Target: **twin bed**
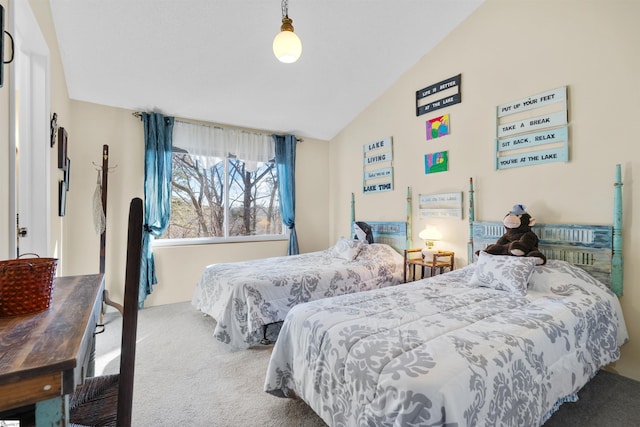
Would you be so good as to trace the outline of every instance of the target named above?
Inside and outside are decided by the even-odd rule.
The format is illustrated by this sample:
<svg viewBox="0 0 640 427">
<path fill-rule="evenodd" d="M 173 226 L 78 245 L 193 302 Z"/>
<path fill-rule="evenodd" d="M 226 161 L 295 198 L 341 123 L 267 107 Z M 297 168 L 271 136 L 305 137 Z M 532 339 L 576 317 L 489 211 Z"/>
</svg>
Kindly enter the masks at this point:
<svg viewBox="0 0 640 427">
<path fill-rule="evenodd" d="M 575 400 L 577 391 L 602 367 L 619 358 L 619 348 L 628 337 L 616 296 L 581 269 L 563 261 L 550 260 L 547 265 L 533 268 L 526 295 L 470 284 L 478 268 L 474 265 L 431 278 L 394 287 L 316 301 L 294 307 L 285 322 L 273 350 L 265 382 L 265 391 L 280 397 L 300 397 L 330 426 L 377 426 L 486 425 L 533 426 L 543 424 L 561 402 Z"/>
<path fill-rule="evenodd" d="M 402 283 L 402 271 L 403 257 L 387 244 L 363 244 L 359 247 L 348 247 L 346 241 L 337 241 L 335 246 L 326 250 L 292 256 L 275 257 L 244 262 L 211 265 L 205 269 L 197 285 L 192 302 L 195 307 L 216 320 L 214 336 L 234 350 L 243 349 L 266 342 L 266 326 L 283 321 L 290 308 L 300 303 L 333 296 L 374 289 Z"/>
<path fill-rule="evenodd" d="M 494 256 L 481 252 L 476 262 L 453 272 L 401 285 L 314 301 L 293 307 L 287 316 L 273 350 L 264 385 L 264 390 L 277 396 L 302 398 L 329 426 L 440 426 L 487 425 L 531 426 L 543 424 L 563 402 L 576 400 L 578 391 L 603 367 L 619 358 L 620 348 L 628 338 L 619 302 L 614 291 L 622 293 L 621 196 L 620 170 L 617 166 L 614 227 L 579 225 L 545 225 L 534 229 L 541 239 L 539 247 L 549 259 L 545 266 L 537 266 L 534 258 Z M 469 247 L 470 256 L 503 233 L 500 223 L 475 222 L 470 208 L 472 237 Z"/>
<path fill-rule="evenodd" d="M 410 222 L 366 222 L 371 226 L 374 240 L 374 244 L 366 244 L 349 239 L 340 238 L 333 247 L 326 250 L 291 256 L 274 257 L 250 261 L 209 265 L 203 272 L 194 292 L 192 303 L 195 307 L 216 320 L 213 336 L 234 351 L 270 342 L 267 337 L 267 326 L 282 322 L 291 308 L 301 303 L 334 296 L 376 289 L 399 284 L 403 281 L 404 258 L 401 254 L 406 247 L 410 233 Z M 355 207 L 352 194 L 351 211 L 351 223 L 355 223 Z M 407 209 L 410 213 L 410 195 L 408 191 Z"/>
<path fill-rule="evenodd" d="M 192 303 L 216 319 L 215 337 L 237 349 L 263 342 L 265 325 L 285 319 L 273 349 L 263 390 L 279 397 L 296 397 L 305 401 L 329 426 L 461 426 L 482 425 L 529 426 L 542 425 L 563 402 L 577 400 L 577 392 L 603 367 L 618 359 L 628 336 L 617 295 L 622 295 L 622 214 L 620 166 L 616 171 L 613 226 L 569 225 L 544 224 L 533 227 L 548 262 L 540 267 L 533 258 L 474 254 L 500 237 L 505 230 L 500 222 L 476 222 L 473 213 L 473 185 L 469 190 L 470 214 L 469 265 L 456 271 L 401 285 L 402 257 L 387 244 L 397 240 L 397 252 L 407 246 L 410 229 L 410 197 L 408 193 L 408 223 L 373 223 L 376 230 L 395 230 L 397 237 L 379 236 L 387 241 L 354 249 L 339 241 L 335 247 L 318 253 L 207 267 L 198 286 Z"/>
</svg>

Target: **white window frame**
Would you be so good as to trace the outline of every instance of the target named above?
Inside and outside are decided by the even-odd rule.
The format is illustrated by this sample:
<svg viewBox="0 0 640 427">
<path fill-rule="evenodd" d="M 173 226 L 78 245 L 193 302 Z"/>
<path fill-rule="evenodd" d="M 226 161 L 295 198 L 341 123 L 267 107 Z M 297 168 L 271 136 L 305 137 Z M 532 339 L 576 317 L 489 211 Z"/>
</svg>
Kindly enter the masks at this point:
<svg viewBox="0 0 640 427">
<path fill-rule="evenodd" d="M 229 160 L 231 156 L 227 155 L 224 159 L 225 164 L 224 184 L 225 188 L 224 228 L 226 237 L 171 238 L 155 238 L 152 243 L 152 247 L 183 246 L 188 246 L 208 244 L 261 242 L 266 241 L 288 241 L 290 233 L 288 227 L 282 222 L 282 233 L 269 235 L 233 236 L 228 236 L 229 200 L 228 182 L 229 176 Z M 230 139 L 234 141 L 225 146 L 225 151 L 234 149 L 234 144 L 243 144 L 234 140 L 240 132 L 242 137 L 253 136 L 257 136 L 262 139 L 266 136 L 270 139 L 269 135 L 219 127 L 176 121 L 175 124 L 180 127 L 178 132 L 188 130 L 190 126 L 206 126 L 211 129 L 198 128 L 197 131 L 215 131 L 213 138 L 222 136 L 226 138 L 226 142 L 214 141 L 202 141 L 204 148 L 200 152 L 197 145 L 191 144 L 189 150 L 184 150 L 180 147 L 180 141 L 175 142 L 175 125 L 174 129 L 174 152 L 186 152 L 193 156 L 213 158 L 218 156 L 211 155 L 211 144 L 217 143 L 219 145 L 227 143 Z M 264 157 L 272 154 L 268 150 L 255 155 L 254 162 L 264 162 L 271 161 L 275 156 L 275 151 L 270 159 Z M 246 163 L 246 159 L 238 155 L 239 159 Z"/>
</svg>

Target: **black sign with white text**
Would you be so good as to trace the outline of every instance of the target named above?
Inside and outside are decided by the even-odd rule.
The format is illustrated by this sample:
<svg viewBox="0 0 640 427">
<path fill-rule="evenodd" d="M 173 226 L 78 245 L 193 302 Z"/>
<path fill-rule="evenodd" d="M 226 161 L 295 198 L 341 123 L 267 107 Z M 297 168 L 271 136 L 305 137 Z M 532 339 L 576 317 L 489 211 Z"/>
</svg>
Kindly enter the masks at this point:
<svg viewBox="0 0 640 427">
<path fill-rule="evenodd" d="M 417 116 L 449 106 L 454 105 L 461 102 L 460 83 L 461 85 L 461 74 L 460 74 L 424 88 L 416 92 L 416 114 Z M 438 93 L 453 88 L 457 88 L 457 93 L 422 105 L 420 105 L 420 100 Z"/>
</svg>

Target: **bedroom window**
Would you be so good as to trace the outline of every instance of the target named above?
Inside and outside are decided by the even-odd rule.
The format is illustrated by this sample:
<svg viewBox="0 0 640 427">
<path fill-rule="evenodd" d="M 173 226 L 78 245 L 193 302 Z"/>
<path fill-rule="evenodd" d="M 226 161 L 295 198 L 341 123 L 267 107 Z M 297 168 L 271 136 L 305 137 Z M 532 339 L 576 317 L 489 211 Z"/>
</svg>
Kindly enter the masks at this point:
<svg viewBox="0 0 640 427">
<path fill-rule="evenodd" d="M 275 165 L 272 136 L 268 135 L 181 122 L 176 122 L 173 135 L 172 176 L 172 196 L 170 224 L 164 234 L 156 240 L 157 243 L 190 244 L 218 242 L 287 239 L 286 229 L 283 225 L 280 211 L 277 176 Z"/>
</svg>

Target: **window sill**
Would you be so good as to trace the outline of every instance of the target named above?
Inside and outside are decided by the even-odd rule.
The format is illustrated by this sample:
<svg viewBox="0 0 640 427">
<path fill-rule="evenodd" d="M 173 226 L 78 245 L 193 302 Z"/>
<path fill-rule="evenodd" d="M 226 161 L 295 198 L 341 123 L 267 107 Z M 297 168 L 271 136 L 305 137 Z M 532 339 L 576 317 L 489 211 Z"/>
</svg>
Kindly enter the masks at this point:
<svg viewBox="0 0 640 427">
<path fill-rule="evenodd" d="M 196 238 L 174 239 L 154 239 L 152 243 L 152 247 L 186 246 L 234 243 L 253 243 L 277 241 L 288 241 L 288 236 L 284 235 L 278 235 L 276 236 L 240 236 L 225 238 Z"/>
</svg>

